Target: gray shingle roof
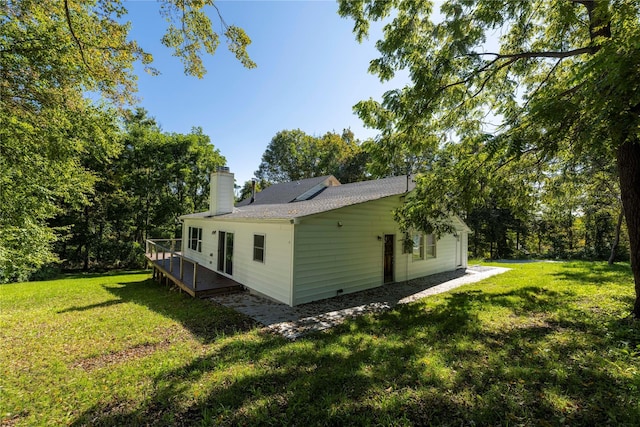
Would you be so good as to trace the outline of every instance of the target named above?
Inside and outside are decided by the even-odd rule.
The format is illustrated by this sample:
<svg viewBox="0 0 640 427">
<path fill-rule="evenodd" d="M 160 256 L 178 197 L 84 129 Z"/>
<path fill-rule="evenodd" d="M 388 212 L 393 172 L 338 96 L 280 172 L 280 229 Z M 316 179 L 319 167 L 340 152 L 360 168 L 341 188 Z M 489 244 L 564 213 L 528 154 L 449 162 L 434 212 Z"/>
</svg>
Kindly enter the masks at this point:
<svg viewBox="0 0 640 427">
<path fill-rule="evenodd" d="M 245 199 L 237 203 L 236 207 L 252 205 L 275 204 L 288 203 L 292 201 L 297 197 L 305 193 L 315 187 L 332 178 L 336 183 L 340 183 L 331 175 L 318 177 L 295 181 L 275 184 L 266 188 L 260 192 L 256 193 L 254 202 L 250 204 L 250 198 Z"/>
<path fill-rule="evenodd" d="M 309 200 L 287 203 L 257 203 L 236 207 L 232 213 L 215 216 L 216 219 L 231 220 L 237 219 L 244 220 L 254 219 L 258 220 L 279 219 L 292 219 L 329 211 L 391 196 L 403 194 L 415 188 L 415 183 L 405 176 L 387 178 L 328 187 L 313 198 Z M 183 216 L 187 218 L 208 217 L 208 212 Z M 290 200 L 294 199 L 298 195 L 294 195 Z"/>
</svg>

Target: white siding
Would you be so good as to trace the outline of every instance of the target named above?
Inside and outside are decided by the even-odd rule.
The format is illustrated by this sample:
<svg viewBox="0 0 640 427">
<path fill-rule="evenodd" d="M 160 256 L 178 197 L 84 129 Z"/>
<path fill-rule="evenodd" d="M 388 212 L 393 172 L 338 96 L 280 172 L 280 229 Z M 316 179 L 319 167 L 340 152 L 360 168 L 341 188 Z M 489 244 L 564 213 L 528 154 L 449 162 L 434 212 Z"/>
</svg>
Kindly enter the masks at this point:
<svg viewBox="0 0 640 427">
<path fill-rule="evenodd" d="M 188 249 L 186 239 L 183 245 L 184 255 L 195 260 L 202 265 L 217 272 L 218 242 L 218 235 L 220 231 L 234 233 L 233 274 L 227 276 L 249 288 L 291 306 L 292 237 L 293 225 L 284 223 L 256 223 L 217 221 L 213 219 L 185 219 L 183 227 L 183 239 L 187 238 L 188 227 L 203 227 L 202 253 Z M 265 235 L 265 243 L 264 262 L 253 261 L 253 234 L 260 234 Z"/>
<path fill-rule="evenodd" d="M 436 244 L 436 258 L 414 261 L 411 254 L 402 254 L 402 237 L 391 211 L 401 203 L 399 195 L 348 207 L 299 219 L 296 225 L 285 223 L 258 223 L 218 221 L 213 218 L 188 218 L 184 220 L 183 233 L 183 253 L 213 271 L 217 270 L 218 243 L 219 231 L 234 233 L 233 275 L 229 277 L 255 291 L 289 305 L 295 305 L 336 296 L 340 290 L 345 294 L 380 286 L 383 282 L 384 234 L 395 235 L 394 248 L 394 281 L 399 282 L 457 268 L 456 250 L 462 250 L 462 268 L 467 266 L 467 231 L 461 223 L 459 235 L 461 247 L 456 245 L 456 237 L 452 235 L 443 236 Z M 189 226 L 203 228 L 202 253 L 187 249 L 188 230 Z M 253 261 L 253 234 L 265 234 L 265 263 Z"/>
<path fill-rule="evenodd" d="M 402 235 L 397 225 L 393 219 L 392 210 L 400 205 L 400 196 L 394 196 L 300 219 L 295 231 L 294 276 L 293 305 L 309 302 L 338 295 L 340 290 L 345 294 L 383 285 L 384 234 L 395 234 L 394 255 L 394 278 L 396 282 L 456 269 L 456 237 L 452 235 L 443 236 L 436 244 L 436 258 L 414 261 L 410 254 L 402 254 Z M 466 232 L 460 232 L 460 237 L 466 249 Z M 466 267 L 466 252 L 463 253 L 463 263 Z"/>
<path fill-rule="evenodd" d="M 436 243 L 436 257 L 422 260 L 413 260 L 411 254 L 407 255 L 401 255 L 400 262 L 396 264 L 396 278 L 398 281 L 409 280 L 420 277 L 445 271 L 456 270 L 456 237 L 452 235 L 443 235 Z"/>
</svg>

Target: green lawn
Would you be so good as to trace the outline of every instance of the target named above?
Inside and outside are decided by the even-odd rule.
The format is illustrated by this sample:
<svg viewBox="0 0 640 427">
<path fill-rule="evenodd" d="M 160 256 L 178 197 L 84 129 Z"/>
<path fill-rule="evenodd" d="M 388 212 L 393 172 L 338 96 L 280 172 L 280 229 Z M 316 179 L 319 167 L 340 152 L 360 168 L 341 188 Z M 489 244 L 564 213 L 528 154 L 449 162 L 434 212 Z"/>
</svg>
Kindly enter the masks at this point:
<svg viewBox="0 0 640 427">
<path fill-rule="evenodd" d="M 195 300 L 150 281 L 148 273 L 78 276 L 53 281 L 0 285 L 0 425 L 6 425 L 325 425 L 410 425 L 417 424 L 482 425 L 640 425 L 640 323 L 627 319 L 634 294 L 629 266 L 574 262 L 515 264 L 511 272 L 376 316 L 365 316 L 334 329 L 293 342 L 259 331 L 249 319 L 206 301 Z"/>
</svg>

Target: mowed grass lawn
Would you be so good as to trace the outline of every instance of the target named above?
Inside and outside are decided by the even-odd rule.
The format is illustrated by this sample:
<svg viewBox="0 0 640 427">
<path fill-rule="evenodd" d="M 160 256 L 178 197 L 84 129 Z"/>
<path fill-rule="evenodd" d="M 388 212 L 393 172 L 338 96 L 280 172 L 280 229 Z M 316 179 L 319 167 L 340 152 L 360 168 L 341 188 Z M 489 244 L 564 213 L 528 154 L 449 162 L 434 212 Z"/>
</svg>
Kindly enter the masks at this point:
<svg viewBox="0 0 640 427">
<path fill-rule="evenodd" d="M 640 323 L 627 318 L 634 294 L 629 266 L 574 262 L 509 265 L 513 271 L 384 313 L 355 319 L 337 328 L 292 342 L 262 331 L 247 318 L 207 301 L 195 300 L 150 281 L 148 273 L 138 273 L 68 277 L 58 280 L 0 286 L 0 425 L 392 425 L 640 425 Z"/>
</svg>

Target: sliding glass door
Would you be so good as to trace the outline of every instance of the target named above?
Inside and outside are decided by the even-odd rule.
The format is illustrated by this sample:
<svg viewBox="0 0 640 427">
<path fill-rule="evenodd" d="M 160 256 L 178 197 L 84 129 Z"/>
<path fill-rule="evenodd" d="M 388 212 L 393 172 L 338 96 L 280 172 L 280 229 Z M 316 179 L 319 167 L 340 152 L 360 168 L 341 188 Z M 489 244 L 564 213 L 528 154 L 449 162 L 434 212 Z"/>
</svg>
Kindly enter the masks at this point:
<svg viewBox="0 0 640 427">
<path fill-rule="evenodd" d="M 218 271 L 223 272 L 229 275 L 233 275 L 233 254 L 234 234 L 232 233 L 220 231 L 218 234 L 218 262 L 217 267 Z"/>
</svg>

